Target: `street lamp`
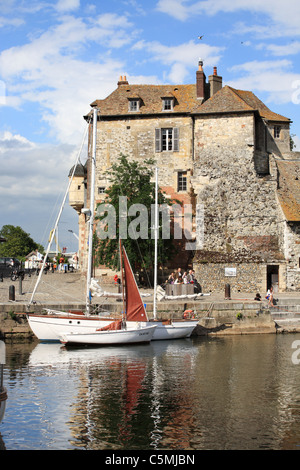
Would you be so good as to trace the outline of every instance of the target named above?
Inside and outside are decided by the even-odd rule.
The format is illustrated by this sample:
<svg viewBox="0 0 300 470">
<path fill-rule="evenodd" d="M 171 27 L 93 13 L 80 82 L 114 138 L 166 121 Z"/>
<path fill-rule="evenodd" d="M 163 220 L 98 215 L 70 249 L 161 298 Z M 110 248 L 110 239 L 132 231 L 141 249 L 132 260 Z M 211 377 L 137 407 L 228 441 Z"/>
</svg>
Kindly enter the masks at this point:
<svg viewBox="0 0 300 470">
<path fill-rule="evenodd" d="M 78 235 L 73 232 L 74 231 L 69 229 L 68 231 L 72 233 L 76 238 L 79 242 L 79 238 Z"/>
</svg>

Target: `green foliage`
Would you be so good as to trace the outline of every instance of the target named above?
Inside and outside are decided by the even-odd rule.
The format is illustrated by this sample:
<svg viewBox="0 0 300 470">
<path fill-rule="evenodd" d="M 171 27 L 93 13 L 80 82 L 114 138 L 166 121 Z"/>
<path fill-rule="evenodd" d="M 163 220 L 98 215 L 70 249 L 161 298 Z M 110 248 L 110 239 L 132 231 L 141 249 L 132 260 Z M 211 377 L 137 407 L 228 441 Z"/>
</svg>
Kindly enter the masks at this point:
<svg viewBox="0 0 300 470">
<path fill-rule="evenodd" d="M 128 236 L 122 242 L 125 247 L 130 261 L 134 270 L 141 268 L 153 270 L 154 260 L 154 240 L 151 236 L 151 204 L 155 205 L 155 183 L 151 181 L 154 172 L 153 171 L 154 159 L 144 160 L 144 164 L 134 161 L 129 161 L 126 156 L 121 155 L 118 164 L 114 164 L 109 174 L 111 184 L 107 192 L 105 203 L 109 203 L 114 207 L 116 214 L 116 231 L 115 238 L 101 239 L 94 235 L 95 259 L 97 265 L 104 265 L 113 269 L 119 269 L 119 237 L 120 233 L 119 220 L 120 207 L 119 204 L 119 196 L 126 196 L 128 209 L 134 204 L 141 204 L 147 208 L 148 216 L 148 234 L 147 238 L 139 238 L 135 240 Z M 163 240 L 159 235 L 158 244 L 158 263 L 163 264 L 174 255 L 174 249 L 172 237 L 168 240 Z M 172 204 L 159 189 L 158 194 L 158 204 Z M 100 215 L 96 215 L 96 219 L 99 223 L 106 218 L 107 212 Z M 130 223 L 138 216 L 138 214 L 132 218 L 127 217 L 127 234 Z"/>
<path fill-rule="evenodd" d="M 293 137 L 295 137 L 295 134 L 291 134 L 290 137 L 290 151 L 294 151 L 293 150 L 296 146 L 295 141 L 294 143 Z"/>
<path fill-rule="evenodd" d="M 45 251 L 42 246 L 34 242 L 34 241 L 30 236 L 30 234 L 26 233 L 22 228 L 18 226 L 8 225 L 4 225 L 0 232 L 0 236 L 6 239 L 6 242 L 0 244 L 0 257 L 12 257 L 17 258 L 21 260 L 25 258 L 30 252 L 37 249 L 41 252 Z"/>
</svg>

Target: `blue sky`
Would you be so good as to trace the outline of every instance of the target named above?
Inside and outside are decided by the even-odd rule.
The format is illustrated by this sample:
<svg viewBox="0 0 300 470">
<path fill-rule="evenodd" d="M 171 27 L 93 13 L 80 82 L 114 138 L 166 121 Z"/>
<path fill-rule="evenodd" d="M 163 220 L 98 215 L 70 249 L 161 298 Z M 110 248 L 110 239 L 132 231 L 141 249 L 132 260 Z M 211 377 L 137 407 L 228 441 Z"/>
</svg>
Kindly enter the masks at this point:
<svg viewBox="0 0 300 470">
<path fill-rule="evenodd" d="M 166 84 L 194 83 L 199 58 L 203 59 L 206 76 L 211 74 L 214 66 L 218 67 L 218 74 L 223 76 L 223 83 L 240 89 L 253 91 L 271 110 L 292 119 L 291 133 L 300 151 L 300 5 L 298 0 L 251 0 L 203 0 L 114 0 L 104 1 L 69 0 L 47 1 L 0 0 L 0 161 L 1 169 L 0 192 L 0 226 L 7 224 L 19 225 L 39 243 L 46 244 L 68 181 L 68 172 L 75 161 L 84 132 L 85 124 L 82 116 L 90 110 L 89 104 L 96 99 L 104 98 L 115 89 L 120 75 L 126 75 L 130 83 Z M 59 244 L 71 250 L 77 250 L 77 240 L 68 230 L 78 231 L 76 211 L 66 207 L 59 228 Z"/>
</svg>

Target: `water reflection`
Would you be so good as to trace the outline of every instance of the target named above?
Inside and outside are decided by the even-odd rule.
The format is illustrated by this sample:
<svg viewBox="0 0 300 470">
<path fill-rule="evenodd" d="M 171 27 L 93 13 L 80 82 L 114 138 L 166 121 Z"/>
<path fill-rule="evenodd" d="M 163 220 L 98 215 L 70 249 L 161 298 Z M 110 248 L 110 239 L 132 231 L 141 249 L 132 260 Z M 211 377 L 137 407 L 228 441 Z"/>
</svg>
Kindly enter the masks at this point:
<svg viewBox="0 0 300 470">
<path fill-rule="evenodd" d="M 148 345 L 68 350 L 57 344 L 17 345 L 7 345 L 7 363 L 5 371 L 5 378 L 9 392 L 5 418 L 0 427 L 0 431 L 7 449 L 180 449 L 298 449 L 300 444 L 300 395 L 299 391 L 300 367 L 292 364 L 292 343 L 300 335 L 261 335 L 255 336 L 206 338 L 153 342 Z"/>
</svg>

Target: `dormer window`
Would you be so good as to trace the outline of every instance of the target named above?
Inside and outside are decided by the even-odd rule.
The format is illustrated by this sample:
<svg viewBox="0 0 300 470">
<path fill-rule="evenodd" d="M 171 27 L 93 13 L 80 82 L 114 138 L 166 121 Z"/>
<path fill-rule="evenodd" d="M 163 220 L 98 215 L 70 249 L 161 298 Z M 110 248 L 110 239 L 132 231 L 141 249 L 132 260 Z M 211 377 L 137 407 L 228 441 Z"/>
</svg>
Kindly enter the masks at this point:
<svg viewBox="0 0 300 470">
<path fill-rule="evenodd" d="M 173 111 L 173 103 L 174 99 L 169 97 L 167 98 L 162 98 L 162 110 L 165 111 Z"/>
<path fill-rule="evenodd" d="M 129 112 L 138 112 L 140 107 L 140 100 L 137 98 L 133 98 L 135 99 L 129 99 Z"/>
</svg>

